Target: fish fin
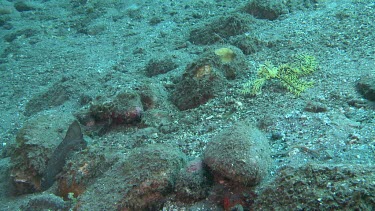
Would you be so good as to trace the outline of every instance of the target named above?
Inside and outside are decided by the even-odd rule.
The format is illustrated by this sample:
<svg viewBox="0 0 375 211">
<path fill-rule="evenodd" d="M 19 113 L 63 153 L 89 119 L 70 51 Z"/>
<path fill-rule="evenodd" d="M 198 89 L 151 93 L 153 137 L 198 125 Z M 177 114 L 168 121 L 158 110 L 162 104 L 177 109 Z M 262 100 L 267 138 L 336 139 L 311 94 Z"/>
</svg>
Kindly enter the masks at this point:
<svg viewBox="0 0 375 211">
<path fill-rule="evenodd" d="M 82 133 L 81 128 L 77 120 L 75 120 L 69 127 L 68 132 L 67 130 L 66 135 L 64 139 L 65 140 L 78 140 L 83 139 L 83 137 Z"/>
</svg>

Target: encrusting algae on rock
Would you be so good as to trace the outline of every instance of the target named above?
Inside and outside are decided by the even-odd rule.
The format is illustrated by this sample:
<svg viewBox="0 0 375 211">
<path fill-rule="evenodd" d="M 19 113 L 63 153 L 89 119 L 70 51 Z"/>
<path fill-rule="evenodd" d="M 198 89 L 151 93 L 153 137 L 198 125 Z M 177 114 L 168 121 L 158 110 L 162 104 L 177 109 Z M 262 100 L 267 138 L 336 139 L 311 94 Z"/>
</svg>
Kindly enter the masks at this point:
<svg viewBox="0 0 375 211">
<path fill-rule="evenodd" d="M 235 53 L 229 48 L 227 48 L 223 47 L 225 48 L 220 48 L 215 50 L 215 54 L 219 56 L 221 61 L 221 62 L 226 63 L 228 63 L 232 61 L 235 57 Z"/>
</svg>

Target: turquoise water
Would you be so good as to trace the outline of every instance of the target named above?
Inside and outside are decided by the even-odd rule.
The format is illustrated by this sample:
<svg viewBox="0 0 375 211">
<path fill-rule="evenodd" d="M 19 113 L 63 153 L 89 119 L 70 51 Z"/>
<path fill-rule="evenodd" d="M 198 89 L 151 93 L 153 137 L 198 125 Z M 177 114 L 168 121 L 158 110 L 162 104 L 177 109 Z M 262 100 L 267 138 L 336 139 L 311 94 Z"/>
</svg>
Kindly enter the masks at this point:
<svg viewBox="0 0 375 211">
<path fill-rule="evenodd" d="M 1 81 L 0 112 L 1 155 L 0 164 L 0 210 L 161 210 L 329 210 L 352 209 L 371 210 L 375 208 L 374 187 L 375 107 L 374 2 L 363 0 L 322 1 L 318 0 L 290 1 L 201 1 L 197 0 L 165 1 L 72 0 L 68 1 L 44 0 L 17 1 L 3 0 L 0 4 L 0 69 Z M 75 119 L 79 122 L 86 148 L 62 154 L 55 150 L 68 148 L 59 146 L 64 139 L 73 143 L 81 133 L 72 138 L 66 131 Z M 43 192 L 42 186 L 47 176 L 46 169 L 54 153 L 65 155 L 57 160 L 65 166 L 53 180 L 55 184 Z"/>
</svg>

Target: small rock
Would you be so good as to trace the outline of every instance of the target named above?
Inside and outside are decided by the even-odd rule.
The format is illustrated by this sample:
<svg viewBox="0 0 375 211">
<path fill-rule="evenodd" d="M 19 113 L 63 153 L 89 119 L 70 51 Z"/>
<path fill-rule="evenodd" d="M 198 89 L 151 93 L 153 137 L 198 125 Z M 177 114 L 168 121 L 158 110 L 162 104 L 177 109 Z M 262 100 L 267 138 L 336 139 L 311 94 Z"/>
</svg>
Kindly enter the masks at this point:
<svg viewBox="0 0 375 211">
<path fill-rule="evenodd" d="M 148 210 L 149 207 L 158 207 L 165 198 L 167 194 L 172 193 L 174 184 L 176 183 L 176 179 L 179 171 L 182 168 L 186 161 L 185 155 L 178 150 L 178 149 L 159 144 L 156 144 L 145 147 L 137 148 L 131 151 L 125 161 L 122 165 L 122 169 L 125 175 L 125 181 L 132 188 L 126 193 L 124 193 L 124 197 L 121 203 L 121 210 Z"/>
<path fill-rule="evenodd" d="M 247 69 L 247 65 L 246 59 L 241 50 L 234 46 L 226 45 L 228 46 L 221 46 L 219 45 L 214 48 L 210 48 L 200 55 L 200 57 L 187 66 L 181 78 L 176 85 L 174 91 L 172 92 L 171 99 L 176 106 L 181 110 L 185 110 L 195 108 L 207 102 L 219 94 L 226 87 L 228 80 L 232 80 L 240 77 L 244 75 L 244 71 Z"/>
<path fill-rule="evenodd" d="M 50 108 L 62 105 L 63 104 L 70 99 L 70 97 L 72 94 L 70 85 L 64 84 L 66 83 L 57 82 L 43 92 L 34 96 L 27 102 L 25 110 L 25 114 L 26 116 L 30 116 L 41 111 L 50 109 Z"/>
<path fill-rule="evenodd" d="M 287 9 L 285 4 L 281 1 L 271 1 L 255 0 L 253 1 L 249 1 L 249 3 L 247 3 L 243 9 L 243 11 L 252 15 L 257 18 L 262 19 L 274 20 L 278 18 L 281 15 L 287 13 Z"/>
<path fill-rule="evenodd" d="M 23 12 L 28 11 L 35 10 L 35 8 L 28 4 L 22 1 L 18 1 L 20 2 L 16 2 L 14 5 L 14 8 L 19 12 Z"/>
<path fill-rule="evenodd" d="M 247 15 L 239 13 L 234 13 L 226 16 L 222 16 L 213 20 L 211 20 L 204 24 L 202 24 L 194 28 L 190 33 L 189 37 L 189 41 L 195 44 L 202 45 L 212 44 L 220 42 L 233 36 L 241 34 L 249 30 L 249 26 L 253 19 Z"/>
<path fill-rule="evenodd" d="M 316 102 L 308 102 L 305 107 L 304 110 L 310 112 L 317 113 L 326 112 L 328 110 L 327 107 L 323 104 Z"/>
<path fill-rule="evenodd" d="M 358 82 L 357 85 L 358 92 L 359 91 L 363 96 L 363 97 L 371 101 L 375 101 L 375 77 L 372 75 L 361 78 Z"/>
<path fill-rule="evenodd" d="M 41 194 L 43 195 L 38 195 L 31 198 L 27 204 L 28 205 L 21 206 L 21 209 L 26 211 L 45 210 L 53 210 L 66 211 L 70 210 L 71 206 L 70 202 L 66 202 L 61 198 L 52 194 Z"/>
<path fill-rule="evenodd" d="M 271 166 L 270 149 L 268 141 L 262 132 L 260 131 L 247 121 L 237 123 L 237 124 L 232 127 L 225 130 L 212 139 L 208 144 L 204 154 L 204 161 L 213 172 L 214 176 L 222 176 L 229 179 L 229 180 L 251 186 L 256 185 L 266 177 Z"/>
<path fill-rule="evenodd" d="M 170 57 L 167 57 L 163 58 L 154 58 L 149 61 L 145 69 L 146 71 L 147 76 L 151 77 L 157 75 L 166 73 L 178 67 L 178 66 Z"/>
<path fill-rule="evenodd" d="M 176 189 L 176 195 L 179 200 L 185 202 L 195 202 L 206 198 L 209 192 L 212 183 L 209 177 L 209 175 L 202 160 L 199 158 L 191 161 L 187 163 L 187 166 L 180 171 L 176 184 L 175 191 Z"/>
</svg>

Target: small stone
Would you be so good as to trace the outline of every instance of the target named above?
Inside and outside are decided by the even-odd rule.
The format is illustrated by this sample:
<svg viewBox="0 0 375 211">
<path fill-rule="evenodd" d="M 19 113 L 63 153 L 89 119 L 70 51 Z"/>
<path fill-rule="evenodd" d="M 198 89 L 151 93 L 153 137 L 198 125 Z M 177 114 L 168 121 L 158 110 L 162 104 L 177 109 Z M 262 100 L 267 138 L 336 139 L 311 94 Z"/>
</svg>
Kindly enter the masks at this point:
<svg viewBox="0 0 375 211">
<path fill-rule="evenodd" d="M 266 177 L 271 165 L 270 147 L 267 139 L 262 132 L 247 121 L 243 121 L 224 131 L 216 136 L 208 144 L 204 154 L 204 161 L 211 170 L 215 176 L 221 176 L 227 178 L 232 181 L 241 183 L 250 186 L 256 185 Z"/>
<path fill-rule="evenodd" d="M 145 69 L 146 71 L 147 76 L 151 77 L 157 75 L 166 73 L 178 67 L 178 65 L 174 62 L 172 58 L 168 57 L 164 57 L 166 58 L 154 58 L 149 61 Z"/>
<path fill-rule="evenodd" d="M 375 77 L 372 75 L 363 77 L 358 81 L 357 86 L 358 91 L 363 95 L 363 97 L 371 101 L 375 101 Z"/>
<path fill-rule="evenodd" d="M 14 8 L 19 12 L 21 12 L 34 10 L 36 9 L 26 3 L 21 1 L 20 2 L 16 2 L 14 5 Z"/>
<path fill-rule="evenodd" d="M 316 102 L 308 102 L 304 109 L 306 111 L 316 113 L 326 112 L 328 110 L 326 106 L 323 104 Z"/>
</svg>

